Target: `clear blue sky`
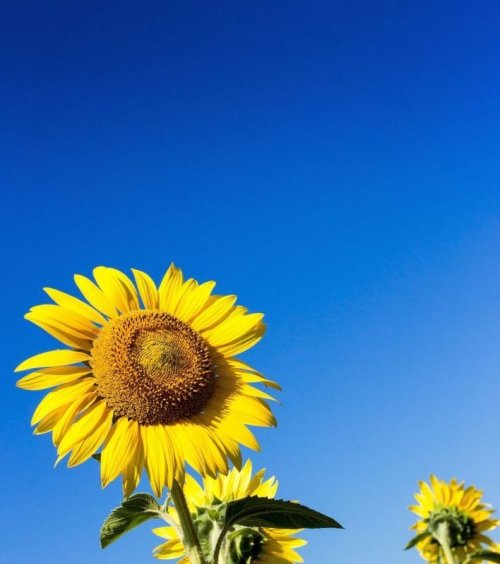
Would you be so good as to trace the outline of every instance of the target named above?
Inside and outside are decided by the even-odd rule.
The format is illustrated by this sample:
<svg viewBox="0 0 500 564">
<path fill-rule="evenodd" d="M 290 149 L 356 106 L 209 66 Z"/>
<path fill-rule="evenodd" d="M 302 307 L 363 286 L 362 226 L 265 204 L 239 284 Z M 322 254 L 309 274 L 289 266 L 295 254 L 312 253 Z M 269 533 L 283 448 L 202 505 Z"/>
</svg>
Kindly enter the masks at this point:
<svg viewBox="0 0 500 564">
<path fill-rule="evenodd" d="M 282 494 L 330 514 L 345 524 L 346 531 L 310 532 L 303 554 L 308 564 L 412 564 L 420 561 L 417 554 L 402 553 L 413 518 L 407 510 L 418 480 L 434 472 L 447 479 L 455 475 L 485 488 L 487 500 L 500 508 L 499 373 L 498 340 L 499 280 L 500 7 L 498 2 L 380 1 L 128 2 L 18 1 L 3 5 L 0 23 L 0 182 L 2 187 L 3 305 L 1 514 L 3 561 L 15 564 L 148 562 L 156 539 L 145 526 L 102 552 L 98 545 L 99 523 L 120 498 L 119 484 L 99 490 L 97 462 L 74 469 L 52 468 L 55 457 L 49 436 L 33 437 L 29 427 L 31 412 L 43 394 L 16 390 L 12 370 L 23 358 L 53 347 L 53 341 L 21 317 L 29 306 L 45 301 L 41 288 L 47 285 L 73 291 L 72 273 L 89 274 L 95 265 L 142 268 L 158 279 L 172 259 L 194 278 L 218 280 L 220 292 L 236 293 L 251 310 L 266 312 L 268 335 L 245 358 L 284 386 L 278 429 L 257 431 L 264 450 L 254 461 L 279 476 Z"/>
</svg>

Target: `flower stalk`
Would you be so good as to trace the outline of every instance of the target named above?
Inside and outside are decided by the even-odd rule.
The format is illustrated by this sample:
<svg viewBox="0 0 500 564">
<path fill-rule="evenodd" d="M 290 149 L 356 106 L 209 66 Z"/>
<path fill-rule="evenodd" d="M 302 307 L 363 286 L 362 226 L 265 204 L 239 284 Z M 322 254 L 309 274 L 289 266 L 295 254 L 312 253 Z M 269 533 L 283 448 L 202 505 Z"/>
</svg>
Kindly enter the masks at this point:
<svg viewBox="0 0 500 564">
<path fill-rule="evenodd" d="M 182 489 L 178 482 L 174 479 L 171 490 L 171 496 L 178 514 L 179 520 L 183 535 L 183 541 L 192 564 L 206 564 L 202 551 L 199 539 Z"/>
<path fill-rule="evenodd" d="M 216 542 L 214 551 L 213 560 L 214 564 L 219 564 L 219 559 L 222 546 L 225 536 L 225 530 L 220 530 L 218 538 Z"/>
<path fill-rule="evenodd" d="M 448 521 L 442 520 L 438 525 L 434 534 L 435 539 L 439 542 L 445 556 L 446 564 L 458 564 L 453 554 L 451 547 L 449 525 Z"/>
</svg>

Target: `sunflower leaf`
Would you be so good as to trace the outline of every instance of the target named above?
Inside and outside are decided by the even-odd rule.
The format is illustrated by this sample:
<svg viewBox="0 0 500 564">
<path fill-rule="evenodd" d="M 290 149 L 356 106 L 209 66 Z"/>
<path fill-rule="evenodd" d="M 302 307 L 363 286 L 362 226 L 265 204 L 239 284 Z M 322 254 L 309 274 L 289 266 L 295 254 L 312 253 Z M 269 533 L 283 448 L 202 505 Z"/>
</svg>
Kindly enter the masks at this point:
<svg viewBox="0 0 500 564">
<path fill-rule="evenodd" d="M 101 528 L 100 535 L 101 547 L 104 548 L 116 540 L 122 535 L 127 532 L 150 519 L 157 517 L 161 514 L 161 507 L 153 496 L 144 493 L 140 493 L 123 500 L 121 505 L 113 510 L 104 522 Z"/>
<path fill-rule="evenodd" d="M 224 528 L 227 530 L 234 524 L 252 527 L 260 527 L 294 529 L 305 528 L 343 528 L 337 521 L 321 513 L 295 502 L 290 501 L 278 500 L 254 496 L 250 496 L 230 502 L 226 508 Z"/>
<path fill-rule="evenodd" d="M 428 531 L 424 531 L 424 532 L 417 535 L 410 540 L 407 545 L 406 545 L 404 550 L 408 550 L 412 548 L 417 544 L 432 534 Z"/>
<path fill-rule="evenodd" d="M 475 552 L 469 556 L 469 561 L 482 561 L 487 560 L 485 561 L 500 563 L 500 553 L 487 550 L 480 550 Z"/>
</svg>

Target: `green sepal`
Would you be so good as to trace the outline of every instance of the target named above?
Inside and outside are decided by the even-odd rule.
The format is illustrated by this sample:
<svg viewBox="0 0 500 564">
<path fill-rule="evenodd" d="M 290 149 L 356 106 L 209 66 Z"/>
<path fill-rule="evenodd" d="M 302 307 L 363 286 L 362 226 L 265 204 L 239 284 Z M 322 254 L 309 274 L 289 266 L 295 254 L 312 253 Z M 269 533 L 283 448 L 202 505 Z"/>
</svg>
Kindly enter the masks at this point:
<svg viewBox="0 0 500 564">
<path fill-rule="evenodd" d="M 408 550 L 412 548 L 417 544 L 432 534 L 428 531 L 424 531 L 424 532 L 417 535 L 411 539 L 405 547 L 404 550 Z"/>
<path fill-rule="evenodd" d="M 123 500 L 121 505 L 113 510 L 104 522 L 101 528 L 100 537 L 101 547 L 104 548 L 116 540 L 122 535 L 139 525 L 153 518 L 159 517 L 162 511 L 161 507 L 153 496 L 145 493 L 139 493 Z"/>
<path fill-rule="evenodd" d="M 236 524 L 251 527 L 262 527 L 291 529 L 314 528 L 343 528 L 337 521 L 321 513 L 295 502 L 265 498 L 256 496 L 251 496 L 230 502 L 226 508 L 224 524 L 224 529 L 228 530 L 232 525 Z"/>
<path fill-rule="evenodd" d="M 468 560 L 471 561 L 484 561 L 484 560 L 492 562 L 500 563 L 500 553 L 488 550 L 479 550 L 470 555 Z"/>
</svg>

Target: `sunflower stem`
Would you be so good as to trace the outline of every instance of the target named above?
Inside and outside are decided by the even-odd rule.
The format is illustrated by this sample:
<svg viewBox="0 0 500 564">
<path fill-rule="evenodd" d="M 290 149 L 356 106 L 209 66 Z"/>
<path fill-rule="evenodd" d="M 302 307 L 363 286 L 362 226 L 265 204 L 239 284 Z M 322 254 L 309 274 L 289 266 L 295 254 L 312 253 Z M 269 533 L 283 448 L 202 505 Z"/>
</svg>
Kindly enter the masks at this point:
<svg viewBox="0 0 500 564">
<path fill-rule="evenodd" d="M 174 479 L 171 489 L 171 496 L 178 514 L 183 534 L 183 540 L 188 552 L 189 558 L 192 564 L 206 564 L 201 547 L 197 532 L 193 521 L 182 489 L 178 482 Z"/>
<path fill-rule="evenodd" d="M 443 551 L 445 558 L 447 564 L 457 564 L 457 562 L 451 548 L 450 541 L 449 525 L 446 521 L 442 521 L 438 525 L 434 536 L 439 543 Z"/>
<path fill-rule="evenodd" d="M 219 557 L 221 549 L 224 539 L 225 535 L 223 530 L 221 532 L 217 540 L 214 551 L 213 560 L 214 564 L 219 564 Z"/>
</svg>

